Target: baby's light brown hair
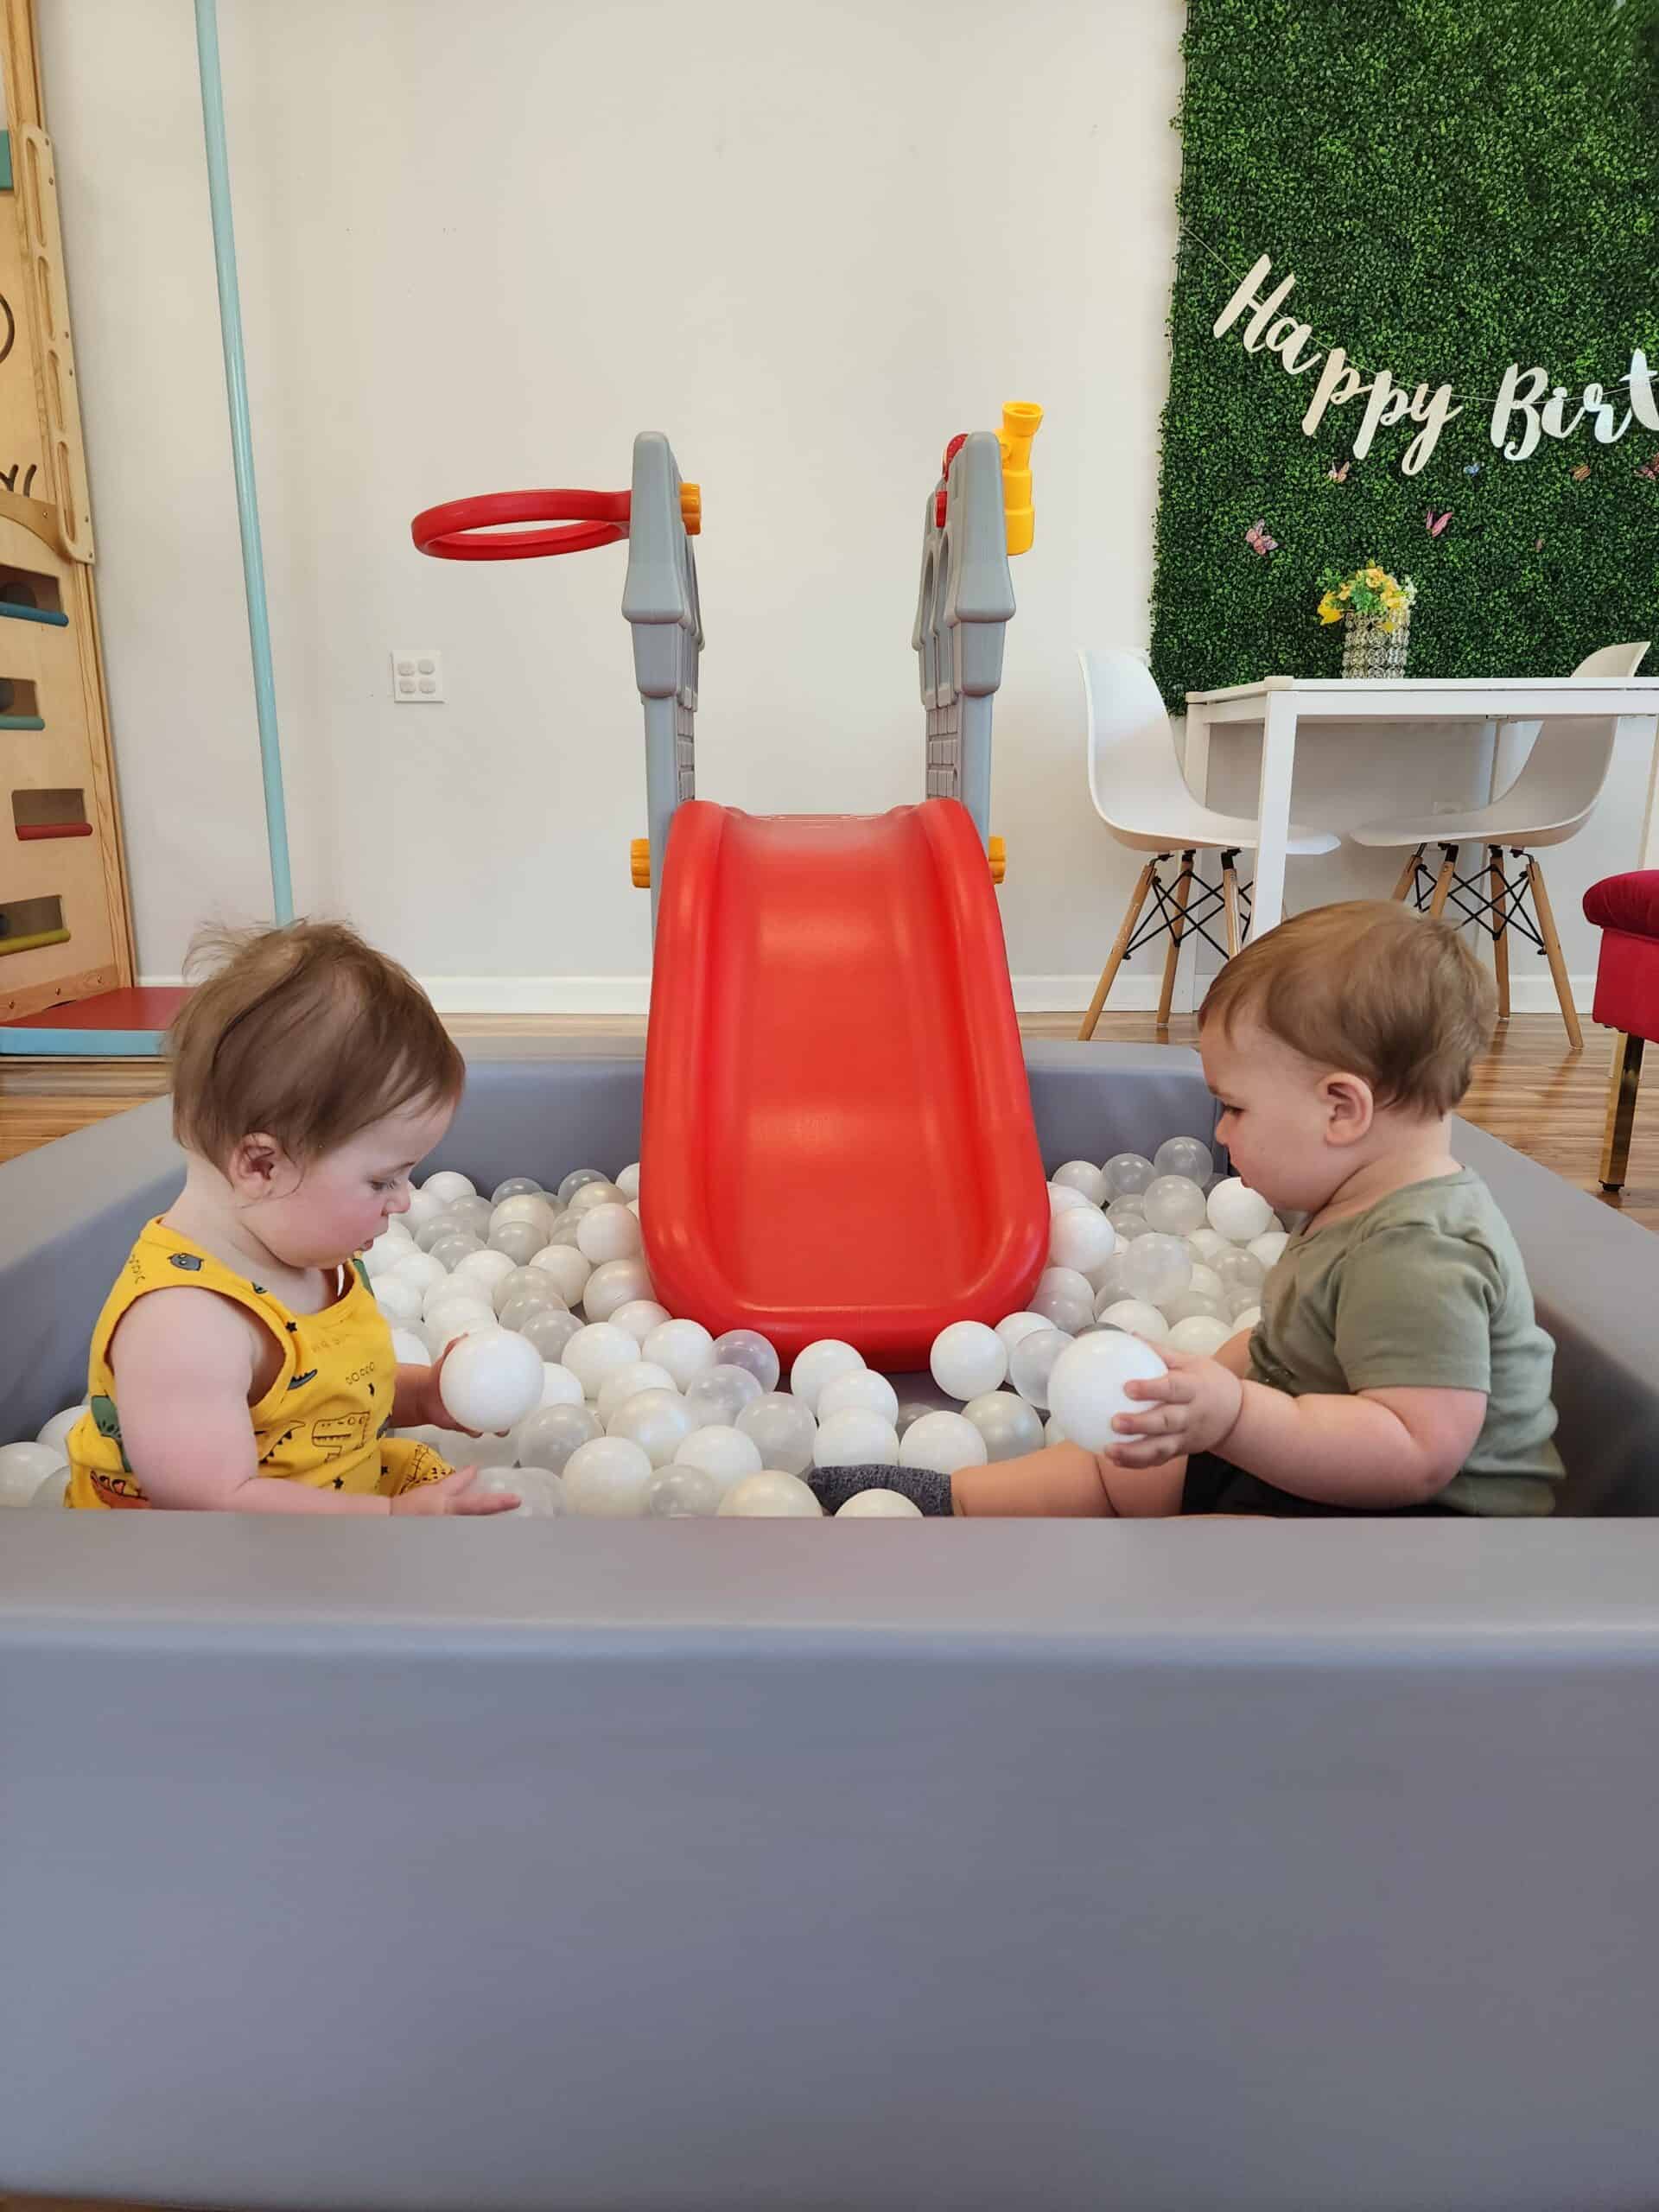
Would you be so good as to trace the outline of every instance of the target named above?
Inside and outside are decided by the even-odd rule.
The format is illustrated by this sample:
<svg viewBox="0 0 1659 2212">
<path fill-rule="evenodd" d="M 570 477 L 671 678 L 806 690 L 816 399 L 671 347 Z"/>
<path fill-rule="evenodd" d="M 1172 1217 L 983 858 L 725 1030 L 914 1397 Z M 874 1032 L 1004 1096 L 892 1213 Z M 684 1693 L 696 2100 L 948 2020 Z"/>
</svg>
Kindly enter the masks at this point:
<svg viewBox="0 0 1659 2212">
<path fill-rule="evenodd" d="M 1248 946 L 1216 976 L 1200 1008 L 1199 1026 L 1216 1021 L 1230 1037 L 1240 1018 L 1252 1018 L 1276 1039 L 1321 1068 L 1357 1073 L 1371 1086 L 1378 1103 L 1438 1116 L 1451 1112 L 1468 1089 L 1473 1061 L 1491 1043 L 1496 1019 L 1496 986 L 1454 929 L 1397 904 L 1355 900 L 1313 910 L 1282 924 Z"/>
<path fill-rule="evenodd" d="M 464 1062 L 414 978 L 341 923 L 302 921 L 273 929 L 203 931 L 191 945 L 186 975 L 207 970 L 168 1030 L 175 1139 L 221 1167 L 243 1137 L 268 1134 L 296 1160 L 309 1160 L 332 1151 L 382 1117 L 413 1105 L 453 1102 L 464 1088 Z"/>
</svg>

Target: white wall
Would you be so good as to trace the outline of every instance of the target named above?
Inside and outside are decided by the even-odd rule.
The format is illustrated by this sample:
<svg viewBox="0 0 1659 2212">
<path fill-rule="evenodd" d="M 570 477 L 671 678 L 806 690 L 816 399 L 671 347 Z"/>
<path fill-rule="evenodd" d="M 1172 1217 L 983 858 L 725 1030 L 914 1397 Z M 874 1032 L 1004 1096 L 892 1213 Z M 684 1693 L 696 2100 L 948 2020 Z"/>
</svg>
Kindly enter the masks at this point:
<svg viewBox="0 0 1659 2212">
<path fill-rule="evenodd" d="M 458 493 L 537 483 L 624 486 L 635 429 L 664 428 L 705 499 L 698 556 L 705 616 L 700 789 L 756 810 L 873 810 L 918 794 L 921 719 L 909 645 L 921 503 L 947 435 L 994 422 L 1003 397 L 1036 397 L 1050 412 L 1037 448 L 1038 545 L 1021 563 L 999 715 L 995 821 L 1011 851 L 1002 906 L 1023 1001 L 1079 1004 L 1115 927 L 1134 869 L 1086 810 L 1072 641 L 1145 642 L 1178 145 L 1179 0 L 1039 0 L 1017 15 L 974 0 L 622 0 L 601 10 L 563 0 L 220 0 L 230 142 L 296 890 L 302 908 L 344 912 L 424 976 L 446 1006 L 618 1007 L 643 1001 L 648 902 L 628 887 L 627 840 L 644 830 L 642 745 L 620 599 L 621 549 L 550 563 L 463 566 L 422 560 L 407 536 L 416 508 Z M 190 16 L 183 0 L 42 0 L 44 73 L 60 187 L 142 969 L 175 974 L 196 921 L 262 912 L 266 866 Z M 404 643 L 442 648 L 449 703 L 394 707 L 386 652 Z M 1573 883 L 1635 859 L 1629 818 L 1573 849 L 1555 904 L 1575 915 Z M 1581 925 L 1571 964 L 1593 964 Z M 1322 895 L 1304 871 L 1292 902 Z"/>
</svg>

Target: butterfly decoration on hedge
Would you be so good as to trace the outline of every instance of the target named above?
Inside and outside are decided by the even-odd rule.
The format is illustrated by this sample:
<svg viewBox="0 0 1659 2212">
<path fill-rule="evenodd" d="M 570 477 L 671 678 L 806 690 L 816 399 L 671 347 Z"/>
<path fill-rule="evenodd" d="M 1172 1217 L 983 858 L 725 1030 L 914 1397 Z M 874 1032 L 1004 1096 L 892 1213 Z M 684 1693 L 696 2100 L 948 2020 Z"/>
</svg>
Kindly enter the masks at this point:
<svg viewBox="0 0 1659 2212">
<path fill-rule="evenodd" d="M 1649 481 L 1659 482 L 1659 453 L 1656 453 L 1647 464 L 1637 467 L 1636 473 L 1637 476 Z"/>
<path fill-rule="evenodd" d="M 1329 480 L 1338 483 L 1346 482 L 1351 466 L 1351 461 L 1344 461 L 1339 467 L 1333 464 L 1327 471 Z"/>
<path fill-rule="evenodd" d="M 1267 533 L 1264 521 L 1259 518 L 1244 533 L 1246 542 L 1259 556 L 1266 557 L 1277 548 L 1278 542 Z"/>
<path fill-rule="evenodd" d="M 1576 482 L 1581 482 L 1588 479 L 1592 473 L 1591 466 L 1587 461 L 1574 467 L 1571 473 L 1573 480 Z"/>
<path fill-rule="evenodd" d="M 1472 479 L 1479 474 L 1482 471 L 1484 464 L 1478 461 L 1465 465 L 1463 471 L 1465 476 Z"/>
<path fill-rule="evenodd" d="M 1425 525 L 1430 538 L 1438 538 L 1445 531 L 1452 518 L 1452 509 L 1446 508 L 1437 515 L 1432 507 L 1425 512 Z"/>
</svg>

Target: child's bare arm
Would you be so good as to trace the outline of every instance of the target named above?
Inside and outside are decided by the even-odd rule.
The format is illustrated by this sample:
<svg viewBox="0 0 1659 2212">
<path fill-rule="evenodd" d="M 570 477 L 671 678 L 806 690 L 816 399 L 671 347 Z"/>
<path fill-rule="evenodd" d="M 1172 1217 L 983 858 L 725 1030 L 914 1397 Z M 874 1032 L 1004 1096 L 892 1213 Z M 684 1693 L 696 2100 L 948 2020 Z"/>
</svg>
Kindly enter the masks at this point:
<svg viewBox="0 0 1659 2212">
<path fill-rule="evenodd" d="M 1179 1460 L 1129 1470 L 1072 1443 L 1061 1443 L 1016 1459 L 957 1470 L 950 1480 L 951 1509 L 957 1516 L 1018 1517 L 1147 1517 L 1175 1515 L 1179 1510 L 1185 1463 Z"/>
</svg>

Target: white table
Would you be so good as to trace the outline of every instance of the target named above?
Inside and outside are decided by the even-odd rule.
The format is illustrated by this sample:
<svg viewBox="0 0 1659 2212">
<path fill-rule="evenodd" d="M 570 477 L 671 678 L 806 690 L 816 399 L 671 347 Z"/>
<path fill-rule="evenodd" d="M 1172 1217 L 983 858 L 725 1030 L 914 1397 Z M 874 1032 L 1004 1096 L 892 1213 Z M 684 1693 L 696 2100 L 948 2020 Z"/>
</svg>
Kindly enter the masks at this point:
<svg viewBox="0 0 1659 2212">
<path fill-rule="evenodd" d="M 1266 931 L 1282 918 L 1286 854 L 1298 737 L 1311 726 L 1372 721 L 1394 724 L 1464 722 L 1477 735 L 1490 725 L 1590 716 L 1615 718 L 1619 739 L 1644 740 L 1654 753 L 1637 865 L 1659 868 L 1659 814 L 1655 810 L 1659 770 L 1659 677 L 1595 677 L 1357 680 L 1309 679 L 1273 675 L 1253 683 L 1186 695 L 1185 773 L 1195 795 L 1206 797 L 1211 733 L 1218 728 L 1260 724 L 1262 733 L 1252 920 L 1252 932 Z"/>
</svg>

